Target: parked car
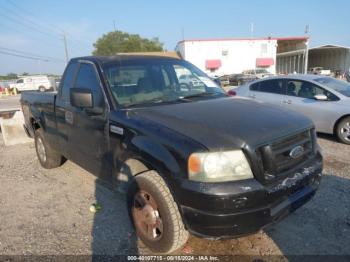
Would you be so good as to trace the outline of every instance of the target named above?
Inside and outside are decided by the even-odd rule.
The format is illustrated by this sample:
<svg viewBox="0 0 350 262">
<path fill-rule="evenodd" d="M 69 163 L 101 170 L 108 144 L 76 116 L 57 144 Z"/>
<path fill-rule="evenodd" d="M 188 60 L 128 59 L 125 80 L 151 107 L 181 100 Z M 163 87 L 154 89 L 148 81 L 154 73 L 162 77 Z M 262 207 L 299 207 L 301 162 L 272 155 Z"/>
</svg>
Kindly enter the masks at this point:
<svg viewBox="0 0 350 262">
<path fill-rule="evenodd" d="M 245 75 L 255 76 L 255 77 L 259 79 L 267 77 L 274 75 L 265 69 L 261 68 L 257 68 L 257 69 L 244 70 L 242 73 Z"/>
<path fill-rule="evenodd" d="M 243 98 L 230 97 L 201 71 L 186 61 L 173 58 L 152 56 L 120 55 L 112 57 L 84 57 L 72 59 L 65 70 L 58 92 L 43 93 L 33 92 L 22 93 L 21 100 L 26 132 L 35 139 L 35 147 L 40 164 L 45 168 L 59 167 L 65 159 L 69 159 L 120 189 L 126 188 L 127 206 L 138 236 L 148 248 L 157 253 L 169 253 L 179 248 L 187 241 L 189 233 L 202 237 L 218 239 L 239 236 L 256 232 L 265 226 L 281 219 L 311 199 L 319 186 L 322 170 L 322 157 L 312 122 L 301 114 Z M 176 71 L 189 71 L 201 80 L 201 88 L 194 90 L 182 90 Z"/>
<path fill-rule="evenodd" d="M 318 75 L 289 75 L 259 80 L 234 90 L 238 96 L 250 97 L 255 99 L 273 104 L 282 106 L 289 110 L 293 110 L 301 113 L 312 119 L 318 132 L 333 134 L 343 143 L 350 144 L 350 84 L 344 81 L 338 80 L 334 78 Z"/>
<path fill-rule="evenodd" d="M 225 86 L 231 85 L 230 84 L 229 78 L 230 76 L 228 75 L 225 75 L 218 77 L 219 82 L 220 80 L 220 85 L 224 87 Z"/>
<path fill-rule="evenodd" d="M 233 74 L 229 76 L 229 85 L 232 86 L 238 86 L 246 84 L 255 80 L 258 79 L 255 75 L 243 74 Z"/>
<path fill-rule="evenodd" d="M 313 74 L 320 75 L 330 76 L 332 72 L 330 72 L 332 71 L 328 69 L 324 69 L 323 67 L 313 67 L 309 69 L 309 74 Z"/>
<path fill-rule="evenodd" d="M 195 76 L 191 74 L 183 74 L 185 75 L 181 75 L 179 79 L 180 87 L 184 89 L 188 89 L 199 88 L 203 87 L 203 85 L 202 81 Z"/>
<path fill-rule="evenodd" d="M 54 78 L 46 75 L 37 75 L 33 76 L 24 76 L 17 80 L 15 84 L 10 84 L 10 88 L 15 89 L 20 92 L 25 91 L 30 91 L 37 90 L 43 92 L 49 90 L 54 90 L 56 87 L 56 83 Z"/>
</svg>

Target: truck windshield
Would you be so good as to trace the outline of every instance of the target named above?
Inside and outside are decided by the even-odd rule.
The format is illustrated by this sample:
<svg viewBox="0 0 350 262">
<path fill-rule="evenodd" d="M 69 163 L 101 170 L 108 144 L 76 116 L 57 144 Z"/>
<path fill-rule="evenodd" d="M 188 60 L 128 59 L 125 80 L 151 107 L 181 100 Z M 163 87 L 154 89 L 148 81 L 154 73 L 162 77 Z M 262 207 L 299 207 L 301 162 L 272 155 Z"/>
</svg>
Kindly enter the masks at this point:
<svg viewBox="0 0 350 262">
<path fill-rule="evenodd" d="M 323 78 L 319 78 L 315 79 L 315 81 L 328 87 L 340 93 L 345 96 L 350 97 L 350 84 L 344 81 L 339 80 L 329 77 L 325 77 Z"/>
<path fill-rule="evenodd" d="M 124 107 L 129 107 L 137 105 L 168 103 L 184 101 L 190 101 L 193 99 L 207 99 L 211 97 L 221 96 L 225 96 L 225 91 L 200 70 L 191 64 L 182 60 L 152 59 L 136 59 L 112 62 L 104 66 L 104 73 L 113 95 L 118 104 Z"/>
</svg>

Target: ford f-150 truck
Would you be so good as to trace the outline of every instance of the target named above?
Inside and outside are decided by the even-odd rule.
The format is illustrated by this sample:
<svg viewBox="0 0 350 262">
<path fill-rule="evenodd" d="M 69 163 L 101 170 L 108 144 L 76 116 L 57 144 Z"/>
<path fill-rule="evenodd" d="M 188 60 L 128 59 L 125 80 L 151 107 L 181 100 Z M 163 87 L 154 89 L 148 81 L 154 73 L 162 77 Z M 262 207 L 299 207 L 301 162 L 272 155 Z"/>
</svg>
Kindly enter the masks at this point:
<svg viewBox="0 0 350 262">
<path fill-rule="evenodd" d="M 25 129 L 28 135 L 34 138 L 36 151 L 39 161 L 44 168 L 57 168 L 67 159 L 71 160 L 92 173 L 111 183 L 116 189 L 123 190 L 127 196 L 127 207 L 139 238 L 152 251 L 158 253 L 169 253 L 179 248 L 187 241 L 189 233 L 202 237 L 214 239 L 236 237 L 253 233 L 268 225 L 281 219 L 311 199 L 320 184 L 323 162 L 313 123 L 307 118 L 297 113 L 275 106 L 237 97 L 230 97 L 206 75 L 190 63 L 179 59 L 153 56 L 120 55 L 111 57 L 84 57 L 72 59 L 67 66 L 57 92 L 45 93 L 22 93 L 21 104 L 25 119 Z M 183 74 L 197 79 L 198 85 L 183 87 L 181 81 Z"/>
</svg>

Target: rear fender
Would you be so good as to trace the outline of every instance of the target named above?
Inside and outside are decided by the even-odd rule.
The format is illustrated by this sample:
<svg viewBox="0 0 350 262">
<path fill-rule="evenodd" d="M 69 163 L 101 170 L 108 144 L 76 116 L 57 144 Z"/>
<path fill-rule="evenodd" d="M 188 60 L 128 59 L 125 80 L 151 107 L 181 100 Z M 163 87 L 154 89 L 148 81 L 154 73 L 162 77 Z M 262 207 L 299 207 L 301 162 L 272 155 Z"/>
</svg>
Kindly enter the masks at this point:
<svg viewBox="0 0 350 262">
<path fill-rule="evenodd" d="M 41 128 L 45 131 L 46 131 L 46 127 L 43 112 L 39 111 L 36 107 L 32 105 L 30 108 L 31 115 L 32 115 L 30 123 L 31 123 L 31 128 L 33 131 L 34 132 L 37 128 Z"/>
</svg>

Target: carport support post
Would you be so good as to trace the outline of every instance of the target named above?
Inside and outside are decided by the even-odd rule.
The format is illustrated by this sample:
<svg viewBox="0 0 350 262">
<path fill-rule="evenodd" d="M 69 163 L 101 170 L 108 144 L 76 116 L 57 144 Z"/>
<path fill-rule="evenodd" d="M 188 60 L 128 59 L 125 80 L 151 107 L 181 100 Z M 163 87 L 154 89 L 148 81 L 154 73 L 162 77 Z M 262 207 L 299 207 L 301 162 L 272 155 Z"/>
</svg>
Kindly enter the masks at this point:
<svg viewBox="0 0 350 262">
<path fill-rule="evenodd" d="M 304 70 L 304 74 L 307 74 L 308 72 L 308 57 L 309 49 L 308 51 L 309 40 L 307 40 L 305 44 L 306 44 L 305 55 L 305 63 Z"/>
</svg>

